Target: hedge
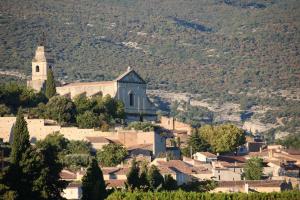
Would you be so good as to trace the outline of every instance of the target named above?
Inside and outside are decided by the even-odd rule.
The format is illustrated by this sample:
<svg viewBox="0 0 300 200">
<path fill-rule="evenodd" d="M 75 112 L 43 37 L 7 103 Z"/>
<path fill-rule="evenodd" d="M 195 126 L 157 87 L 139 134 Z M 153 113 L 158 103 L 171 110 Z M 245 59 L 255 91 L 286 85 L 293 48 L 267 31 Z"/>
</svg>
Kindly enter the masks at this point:
<svg viewBox="0 0 300 200">
<path fill-rule="evenodd" d="M 283 200 L 300 200 L 300 191 L 271 192 L 273 193 L 248 193 L 250 194 L 242 193 L 203 193 L 178 191 L 168 192 L 132 192 L 134 193 L 128 192 L 122 192 L 116 191 L 110 195 L 107 199 L 110 200 L 196 200 L 194 199 L 201 200 L 274 200 L 278 199 Z"/>
</svg>

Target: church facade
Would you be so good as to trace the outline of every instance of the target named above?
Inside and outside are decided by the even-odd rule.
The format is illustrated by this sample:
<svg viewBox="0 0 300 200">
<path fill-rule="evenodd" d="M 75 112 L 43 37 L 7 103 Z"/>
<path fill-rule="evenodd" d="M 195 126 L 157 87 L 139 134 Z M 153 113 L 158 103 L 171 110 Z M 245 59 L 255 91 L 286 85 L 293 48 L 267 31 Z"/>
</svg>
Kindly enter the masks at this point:
<svg viewBox="0 0 300 200">
<path fill-rule="evenodd" d="M 56 87 L 56 92 L 60 95 L 68 96 L 73 99 L 75 96 L 83 94 L 89 97 L 101 94 L 102 96 L 109 95 L 112 97 L 122 101 L 124 104 L 126 116 L 126 121 L 155 121 L 157 117 L 156 113 L 156 109 L 153 103 L 149 99 L 146 93 L 147 83 L 142 79 L 138 73 L 129 67 L 128 67 L 127 71 L 119 76 L 114 80 L 110 81 L 92 82 L 80 82 L 70 83 Z M 54 61 L 49 51 L 46 51 L 44 46 L 38 46 L 35 55 L 34 59 L 32 61 L 32 78 L 27 83 L 28 87 L 30 87 L 37 91 L 42 91 L 45 87 L 45 83 L 47 79 L 47 72 L 49 69 L 54 70 Z"/>
</svg>

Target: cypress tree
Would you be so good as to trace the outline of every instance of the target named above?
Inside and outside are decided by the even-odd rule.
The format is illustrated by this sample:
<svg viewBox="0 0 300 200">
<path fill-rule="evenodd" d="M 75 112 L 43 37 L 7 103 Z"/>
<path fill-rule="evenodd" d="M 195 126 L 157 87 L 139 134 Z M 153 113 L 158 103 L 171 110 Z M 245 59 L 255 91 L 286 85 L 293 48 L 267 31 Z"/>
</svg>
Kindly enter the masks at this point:
<svg viewBox="0 0 300 200">
<path fill-rule="evenodd" d="M 20 108 L 17 115 L 15 124 L 13 130 L 13 141 L 11 147 L 10 161 L 11 160 L 9 167 L 6 170 L 4 176 L 4 182 L 7 184 L 8 188 L 6 195 L 13 195 L 15 199 L 31 199 L 32 195 L 31 186 L 32 180 L 32 176 L 27 174 L 26 169 L 24 172 L 23 166 L 22 159 L 26 152 L 30 151 L 29 133 L 27 128 L 27 124 L 22 113 L 22 109 Z"/>
<path fill-rule="evenodd" d="M 48 99 L 49 99 L 55 95 L 56 93 L 56 89 L 54 77 L 53 72 L 51 69 L 48 69 L 47 74 L 46 89 L 45 94 Z"/>
<path fill-rule="evenodd" d="M 129 189 L 133 189 L 138 188 L 140 184 L 139 177 L 139 166 L 138 166 L 136 161 L 134 158 L 132 161 L 130 170 L 126 176 L 127 176 L 126 187 L 129 187 Z"/>
<path fill-rule="evenodd" d="M 94 158 L 91 163 L 87 169 L 87 171 L 85 175 L 82 179 L 82 200 L 101 200 L 105 199 L 106 195 L 106 186 L 104 181 L 103 174 L 101 170 L 98 165 L 97 161 Z"/>
<path fill-rule="evenodd" d="M 147 177 L 150 187 L 150 189 L 154 191 L 156 189 L 162 186 L 163 186 L 164 182 L 164 178 L 163 177 L 160 173 L 158 169 L 155 165 L 152 165 L 148 171 L 148 175 Z"/>
<path fill-rule="evenodd" d="M 11 148 L 11 153 L 10 157 L 12 165 L 13 164 L 17 164 L 21 159 L 22 155 L 30 146 L 29 137 L 29 133 L 27 127 L 27 123 L 24 118 L 21 108 L 20 108 L 17 115 L 15 124 L 13 130 L 13 142 Z"/>
</svg>

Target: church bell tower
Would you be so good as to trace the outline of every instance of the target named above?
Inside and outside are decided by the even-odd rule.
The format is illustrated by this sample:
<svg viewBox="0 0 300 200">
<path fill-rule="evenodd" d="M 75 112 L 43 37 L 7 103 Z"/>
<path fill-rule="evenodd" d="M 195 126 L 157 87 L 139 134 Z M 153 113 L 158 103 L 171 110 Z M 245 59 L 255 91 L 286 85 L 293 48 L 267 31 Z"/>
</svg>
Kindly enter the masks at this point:
<svg viewBox="0 0 300 200">
<path fill-rule="evenodd" d="M 54 60 L 52 56 L 50 51 L 46 48 L 44 39 L 42 39 L 42 40 L 39 44 L 36 50 L 35 55 L 32 61 L 32 76 L 31 80 L 27 82 L 28 87 L 30 87 L 34 89 L 34 90 L 38 92 L 45 89 L 45 85 L 47 78 L 47 73 L 49 69 L 53 71 L 54 65 Z"/>
</svg>

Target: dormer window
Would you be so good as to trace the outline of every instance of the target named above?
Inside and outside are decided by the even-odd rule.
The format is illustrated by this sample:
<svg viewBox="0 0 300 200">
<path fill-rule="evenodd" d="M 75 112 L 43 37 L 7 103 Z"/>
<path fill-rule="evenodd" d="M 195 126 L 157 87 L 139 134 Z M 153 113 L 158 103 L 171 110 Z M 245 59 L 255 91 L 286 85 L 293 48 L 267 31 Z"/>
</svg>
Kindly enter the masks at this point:
<svg viewBox="0 0 300 200">
<path fill-rule="evenodd" d="M 40 71 L 39 66 L 37 64 L 36 69 L 35 71 L 38 72 Z"/>
</svg>

